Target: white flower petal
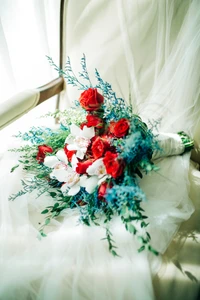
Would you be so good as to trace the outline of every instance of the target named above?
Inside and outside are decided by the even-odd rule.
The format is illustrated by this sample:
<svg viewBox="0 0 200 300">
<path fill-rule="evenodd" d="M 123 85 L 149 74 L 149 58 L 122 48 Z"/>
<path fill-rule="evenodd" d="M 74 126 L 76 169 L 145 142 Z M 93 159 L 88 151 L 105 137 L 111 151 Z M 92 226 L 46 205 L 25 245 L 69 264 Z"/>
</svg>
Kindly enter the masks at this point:
<svg viewBox="0 0 200 300">
<path fill-rule="evenodd" d="M 87 151 L 82 151 L 82 148 L 81 150 L 79 149 L 76 154 L 76 157 L 82 159 L 83 159 L 86 152 Z"/>
<path fill-rule="evenodd" d="M 96 176 L 92 176 L 92 177 L 84 179 L 85 180 L 81 180 L 80 185 L 81 183 L 81 186 L 85 187 L 86 191 L 90 194 L 93 193 L 98 183 L 98 177 Z"/>
<path fill-rule="evenodd" d="M 52 177 L 52 176 L 58 180 L 60 182 L 66 182 L 67 174 L 68 174 L 68 170 L 58 169 L 54 169 L 54 170 L 51 174 L 51 179 Z"/>
<path fill-rule="evenodd" d="M 71 163 L 73 171 L 76 171 L 76 168 L 79 161 L 78 160 L 75 154 L 72 156 Z"/>
<path fill-rule="evenodd" d="M 81 131 L 81 136 L 85 137 L 89 139 L 90 139 L 95 136 L 95 132 L 94 127 L 90 127 L 84 126 L 82 132 Z"/>
<path fill-rule="evenodd" d="M 73 143 L 74 138 L 70 135 L 65 139 L 65 144 L 69 144 Z"/>
<path fill-rule="evenodd" d="M 74 150 L 78 150 L 79 149 L 78 145 L 72 143 L 72 144 L 67 145 L 67 149 L 71 151 Z"/>
<path fill-rule="evenodd" d="M 98 181 L 98 186 L 102 184 L 100 183 L 103 183 L 106 179 L 112 177 L 110 175 L 106 175 L 104 176 L 100 179 Z"/>
<path fill-rule="evenodd" d="M 87 174 L 91 176 L 95 175 L 95 167 L 94 169 L 93 164 L 91 165 L 87 168 Z"/>
<path fill-rule="evenodd" d="M 61 188 L 61 191 L 64 195 L 68 193 L 69 187 L 68 188 L 67 184 L 63 184 Z"/>
<path fill-rule="evenodd" d="M 72 135 L 76 137 L 76 136 L 80 136 L 81 134 L 81 130 L 77 125 L 73 124 L 71 125 L 70 126 L 70 131 Z"/>
<path fill-rule="evenodd" d="M 57 157 L 55 156 L 46 156 L 44 160 L 44 165 L 50 168 L 54 168 L 55 165 L 59 163 L 59 161 Z"/>
<path fill-rule="evenodd" d="M 80 190 L 80 185 L 76 184 L 77 185 L 74 185 L 69 189 L 68 194 L 69 196 L 73 196 L 77 194 Z"/>
<path fill-rule="evenodd" d="M 68 159 L 63 149 L 59 150 L 56 154 L 56 156 L 58 159 L 66 164 L 68 164 Z"/>
<path fill-rule="evenodd" d="M 80 184 L 82 187 L 86 187 L 87 182 L 88 178 L 87 175 L 82 175 L 80 178 Z"/>
<path fill-rule="evenodd" d="M 103 175 L 104 177 L 107 173 L 106 174 L 106 169 L 104 164 L 103 162 L 103 158 L 99 158 L 101 159 L 97 159 L 92 165 L 87 168 L 87 173 L 92 176 L 93 175 L 95 175 L 99 177 L 100 179 Z"/>
<path fill-rule="evenodd" d="M 92 175 L 96 175 L 96 171 L 98 167 L 99 168 L 103 163 L 103 159 L 101 158 L 99 159 L 98 159 L 91 165 L 87 168 L 87 173 L 92 176 Z"/>
</svg>

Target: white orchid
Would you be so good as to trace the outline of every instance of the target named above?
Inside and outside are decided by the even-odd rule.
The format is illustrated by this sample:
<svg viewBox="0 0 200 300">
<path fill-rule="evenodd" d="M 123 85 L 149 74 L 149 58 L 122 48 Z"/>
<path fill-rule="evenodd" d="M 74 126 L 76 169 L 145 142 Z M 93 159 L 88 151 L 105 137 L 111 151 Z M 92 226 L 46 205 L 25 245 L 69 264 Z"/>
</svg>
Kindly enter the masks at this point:
<svg viewBox="0 0 200 300">
<path fill-rule="evenodd" d="M 103 162 L 102 158 L 98 159 L 91 165 L 87 169 L 87 173 L 89 176 L 85 175 L 81 175 L 76 172 L 76 168 L 79 161 L 78 160 L 75 154 L 72 156 L 71 165 L 72 166 L 68 165 L 68 160 L 64 150 L 59 150 L 55 155 L 51 156 L 47 156 L 44 161 L 44 165 L 48 166 L 48 167 L 53 169 L 49 176 L 53 179 L 57 179 L 58 181 L 63 183 L 61 190 L 64 195 L 73 196 L 77 194 L 80 191 L 81 187 L 84 187 L 88 193 L 93 193 L 96 187 L 102 183 L 104 180 L 110 176 L 106 173 L 106 169 Z M 83 148 L 80 147 L 79 152 L 83 151 Z M 92 132 L 90 132 L 88 136 L 92 136 Z M 76 150 L 72 148 L 68 150 Z M 74 144 L 70 144 L 72 145 L 67 146 L 74 146 Z M 88 138 L 88 139 L 90 143 L 90 139 Z M 69 143 L 69 140 L 66 142 Z"/>
<path fill-rule="evenodd" d="M 74 171 L 73 170 L 73 169 L 69 167 L 66 171 L 61 174 L 60 175 L 61 182 L 65 182 L 64 183 L 61 188 L 62 193 L 65 195 L 65 194 L 69 196 L 73 196 L 77 194 L 80 190 L 80 178 L 79 174 Z"/>
<path fill-rule="evenodd" d="M 91 177 L 88 177 L 85 175 L 82 176 L 81 181 L 81 186 L 85 188 L 88 193 L 93 193 L 96 187 L 97 186 L 98 186 L 103 182 L 107 179 L 106 178 L 110 177 L 111 176 L 106 173 L 106 169 L 105 166 L 103 162 L 103 158 L 99 158 L 101 159 L 98 159 L 91 165 L 87 168 L 87 174 Z"/>
<path fill-rule="evenodd" d="M 91 138 L 95 136 L 95 134 L 94 127 L 87 128 L 89 127 L 85 126 L 81 129 L 77 126 L 74 124 L 73 123 L 70 127 L 70 130 L 71 134 L 66 138 L 65 143 L 68 144 L 67 147 L 68 150 L 76 150 L 76 156 L 81 159 L 83 159 L 88 147 L 90 143 Z"/>
<path fill-rule="evenodd" d="M 98 178 L 95 176 L 89 177 L 85 175 L 83 175 L 81 176 L 81 180 L 80 182 L 81 186 L 85 188 L 85 189 L 89 194 L 93 193 L 98 183 Z"/>
<path fill-rule="evenodd" d="M 63 149 L 61 150 L 60 150 L 55 154 L 57 155 L 47 156 L 45 157 L 44 161 L 44 165 L 50 168 L 54 168 L 57 165 L 62 163 L 63 164 L 67 166 L 68 162 L 67 156 L 66 155 Z"/>
<path fill-rule="evenodd" d="M 44 164 L 46 166 L 53 169 L 54 170 L 50 173 L 50 177 L 52 178 L 56 178 L 58 181 L 62 181 L 58 178 L 61 176 L 59 175 L 63 173 L 63 171 L 65 172 L 68 168 L 68 160 L 66 155 L 64 151 L 65 150 L 60 150 L 55 154 L 57 155 L 49 156 L 45 157 Z"/>
<path fill-rule="evenodd" d="M 91 164 L 87 169 L 87 174 L 91 176 L 97 176 L 99 179 L 105 176 L 106 175 L 107 175 L 105 166 L 103 162 L 103 158 L 100 158 L 98 159 Z"/>
<path fill-rule="evenodd" d="M 80 191 L 80 175 L 75 172 L 76 166 L 78 161 L 75 155 L 73 155 L 71 163 L 71 166 L 68 165 L 68 160 L 64 150 L 60 150 L 53 156 L 47 156 L 44 161 L 44 165 L 48 166 L 48 167 L 53 169 L 53 170 L 50 174 L 51 179 L 56 179 L 60 182 L 64 182 L 64 183 L 61 188 L 61 190 L 63 194 L 72 195 L 72 196 L 76 194 Z"/>
</svg>

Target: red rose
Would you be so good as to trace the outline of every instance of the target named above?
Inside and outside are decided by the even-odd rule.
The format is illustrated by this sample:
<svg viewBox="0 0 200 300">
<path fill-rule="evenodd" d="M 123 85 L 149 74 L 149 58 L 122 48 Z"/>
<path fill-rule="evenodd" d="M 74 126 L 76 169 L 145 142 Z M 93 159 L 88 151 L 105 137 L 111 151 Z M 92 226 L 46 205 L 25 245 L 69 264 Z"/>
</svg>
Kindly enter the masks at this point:
<svg viewBox="0 0 200 300">
<path fill-rule="evenodd" d="M 99 136 L 97 136 L 92 143 L 92 148 L 91 146 L 93 157 L 96 159 L 103 157 L 104 153 L 109 149 L 110 145 L 108 140 Z"/>
<path fill-rule="evenodd" d="M 122 159 L 118 159 L 118 155 L 117 153 L 113 153 L 109 151 L 107 151 L 104 158 L 103 157 L 103 162 L 105 166 L 107 174 L 111 175 L 112 177 L 116 179 L 117 177 L 121 176 L 124 170 L 125 164 L 123 160 Z"/>
<path fill-rule="evenodd" d="M 96 88 L 88 88 L 90 89 L 86 90 L 82 93 L 81 94 L 79 100 L 82 107 L 87 111 L 93 111 L 98 110 L 103 102 L 104 98 L 101 94 L 99 94 Z"/>
<path fill-rule="evenodd" d="M 123 118 L 118 121 L 116 122 L 111 122 L 109 128 L 110 133 L 114 135 L 115 137 L 120 138 L 128 134 L 128 131 L 130 127 L 129 121 L 127 119 Z"/>
<path fill-rule="evenodd" d="M 64 151 L 69 161 L 71 162 L 72 158 L 72 157 L 76 152 L 76 150 L 68 150 L 67 148 L 68 144 L 65 144 L 64 149 Z"/>
<path fill-rule="evenodd" d="M 98 190 L 98 199 L 103 202 L 106 202 L 105 196 L 106 196 L 107 189 L 108 189 L 112 188 L 113 184 L 112 183 L 104 182 L 100 185 L 100 186 Z"/>
<path fill-rule="evenodd" d="M 37 159 L 39 163 L 45 162 L 44 161 L 44 159 L 46 155 L 46 153 L 52 153 L 53 151 L 53 149 L 49 146 L 45 145 L 41 145 L 39 146 L 38 147 L 38 152 L 36 157 L 36 161 Z"/>
<path fill-rule="evenodd" d="M 76 172 L 79 174 L 85 174 L 87 169 L 94 161 L 94 159 L 90 159 L 88 160 L 87 160 L 83 162 L 79 162 L 77 163 Z"/>
<path fill-rule="evenodd" d="M 95 127 L 99 129 L 102 129 L 104 125 L 103 121 L 100 117 L 89 114 L 88 114 L 86 118 L 87 120 L 87 126 L 90 127 Z"/>
</svg>

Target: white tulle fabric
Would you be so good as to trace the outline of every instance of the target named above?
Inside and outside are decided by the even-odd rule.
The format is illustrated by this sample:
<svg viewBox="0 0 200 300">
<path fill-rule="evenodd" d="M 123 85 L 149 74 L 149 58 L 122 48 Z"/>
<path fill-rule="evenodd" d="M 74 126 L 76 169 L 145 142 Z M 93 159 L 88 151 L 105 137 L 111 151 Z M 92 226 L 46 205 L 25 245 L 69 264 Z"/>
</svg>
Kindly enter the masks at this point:
<svg viewBox="0 0 200 300">
<path fill-rule="evenodd" d="M 98 69 L 102 77 L 111 83 L 117 94 L 133 104 L 135 112 L 140 114 L 146 122 L 160 118 L 159 131 L 174 133 L 183 129 L 192 136 L 197 136 L 200 111 L 199 91 L 200 83 L 200 0 L 189 1 L 175 0 L 155 1 L 141 0 L 135 1 L 129 0 L 125 1 L 83 0 L 79 2 L 70 0 L 67 9 L 67 52 L 71 59 L 73 68 L 76 73 L 80 70 L 79 60 L 83 53 L 86 53 L 88 69 L 94 82 L 94 68 Z M 113 236 L 119 248 L 120 257 L 113 257 L 108 251 L 106 242 L 101 240 L 105 235 L 104 229 L 95 226 L 89 227 L 77 224 L 78 216 L 76 211 L 67 211 L 48 227 L 48 237 L 37 240 L 38 224 L 42 222 L 41 210 L 53 201 L 47 197 L 36 198 L 35 193 L 23 196 L 12 202 L 8 202 L 9 195 L 18 191 L 21 185 L 20 179 L 27 176 L 19 167 L 13 174 L 8 172 L 16 163 L 18 155 L 6 152 L 1 160 L 0 218 L 0 270 L 1 274 L 0 299 L 34 299 L 41 300 L 70 299 L 93 300 L 108 299 L 113 300 L 154 299 L 152 277 L 160 266 L 162 256 L 156 257 L 146 252 L 137 254 L 138 242 L 123 227 L 118 218 L 114 219 L 111 225 Z M 162 253 L 164 252 L 183 221 L 188 219 L 193 212 L 193 205 L 188 196 L 190 185 L 188 178 L 189 166 L 189 154 L 158 159 L 154 162 L 161 168 L 158 172 L 146 176 L 141 180 L 140 185 L 146 194 L 148 201 L 142 204 L 149 218 L 149 229 L 152 239 L 152 245 Z M 68 105 L 80 94 L 68 87 Z M 11 140 L 10 147 L 14 145 Z"/>
</svg>

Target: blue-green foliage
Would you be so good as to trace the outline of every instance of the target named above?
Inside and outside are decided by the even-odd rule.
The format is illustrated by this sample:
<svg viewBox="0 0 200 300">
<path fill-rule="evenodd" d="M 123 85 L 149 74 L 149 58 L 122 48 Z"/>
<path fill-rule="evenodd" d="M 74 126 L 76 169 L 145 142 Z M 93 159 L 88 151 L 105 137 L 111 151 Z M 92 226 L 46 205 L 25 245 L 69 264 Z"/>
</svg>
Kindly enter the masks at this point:
<svg viewBox="0 0 200 300">
<path fill-rule="evenodd" d="M 45 127 L 31 127 L 28 132 L 22 133 L 23 132 L 19 132 L 16 136 L 21 138 L 25 141 L 29 141 L 33 144 L 40 144 L 44 143 L 45 139 L 44 140 L 44 135 L 47 136 L 51 136 L 56 134 L 58 133 L 53 132 L 52 129 Z"/>
<path fill-rule="evenodd" d="M 115 185 L 110 189 L 108 189 L 106 199 L 107 200 L 110 207 L 118 210 L 121 211 L 122 207 L 126 206 L 133 211 L 135 207 L 135 203 L 139 201 L 145 201 L 146 199 L 145 195 L 138 185 L 135 183 L 132 185 L 128 185 L 130 186 L 124 185 Z"/>
<path fill-rule="evenodd" d="M 107 82 L 102 79 L 97 69 L 95 69 L 95 74 L 98 83 L 96 87 L 100 89 L 103 93 L 105 99 L 104 102 L 103 106 L 104 112 L 104 117 L 108 122 L 112 120 L 116 121 L 122 118 L 128 118 L 128 120 L 131 116 L 132 111 L 130 105 L 129 107 L 122 98 L 118 98 L 113 90 L 111 85 Z"/>
</svg>

